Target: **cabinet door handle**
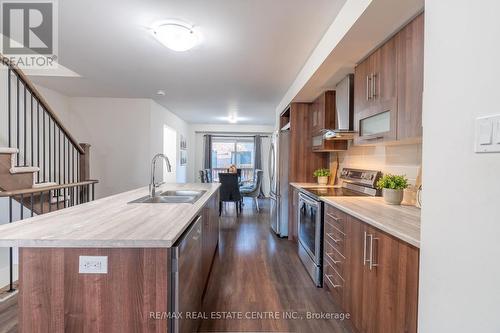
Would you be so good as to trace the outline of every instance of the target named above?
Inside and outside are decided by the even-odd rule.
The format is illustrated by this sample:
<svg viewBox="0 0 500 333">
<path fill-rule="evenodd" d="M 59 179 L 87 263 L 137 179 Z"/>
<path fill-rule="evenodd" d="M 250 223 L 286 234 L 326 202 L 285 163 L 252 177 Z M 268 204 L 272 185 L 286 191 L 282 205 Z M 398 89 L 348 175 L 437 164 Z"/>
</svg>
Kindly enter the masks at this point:
<svg viewBox="0 0 500 333">
<path fill-rule="evenodd" d="M 331 275 L 325 274 L 325 276 L 328 280 L 332 286 L 334 288 L 338 288 L 342 286 L 339 284 L 335 284 L 332 279 L 334 277 Z"/>
<path fill-rule="evenodd" d="M 364 238 L 363 257 L 363 266 L 365 266 L 367 262 L 367 233 L 365 230 L 364 234 Z"/>
<path fill-rule="evenodd" d="M 341 263 L 340 262 L 340 260 L 337 260 L 333 259 L 332 254 L 332 253 L 325 252 L 325 253 L 330 260 L 335 264 Z"/>
<path fill-rule="evenodd" d="M 370 100 L 371 96 L 370 88 L 371 86 L 370 82 L 371 78 L 370 80 L 370 75 L 367 75 L 366 78 L 366 100 Z"/>
<path fill-rule="evenodd" d="M 372 90 L 372 98 L 375 98 L 377 96 L 376 85 L 377 74 L 373 72 L 371 80 Z"/>
<path fill-rule="evenodd" d="M 374 266 L 375 267 L 379 265 L 376 263 L 374 263 L 373 252 L 373 242 L 374 240 L 378 240 L 378 238 L 376 238 L 371 234 L 368 235 L 368 236 L 370 239 L 370 246 L 369 263 L 369 269 L 372 270 Z"/>
</svg>

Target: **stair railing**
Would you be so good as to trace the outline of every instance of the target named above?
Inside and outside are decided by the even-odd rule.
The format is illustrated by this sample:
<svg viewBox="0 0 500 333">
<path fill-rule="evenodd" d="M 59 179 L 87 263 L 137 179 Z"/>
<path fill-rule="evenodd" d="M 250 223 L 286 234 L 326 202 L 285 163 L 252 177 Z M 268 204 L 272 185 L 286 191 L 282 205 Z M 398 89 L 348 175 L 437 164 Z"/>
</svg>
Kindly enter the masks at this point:
<svg viewBox="0 0 500 333">
<path fill-rule="evenodd" d="M 64 184 L 78 182 L 86 179 L 82 178 L 80 174 L 80 163 L 82 159 L 88 158 L 84 149 L 66 128 L 44 98 L 23 72 L 13 64 L 7 58 L 0 54 L 0 65 L 4 72 L 6 68 L 6 75 L 2 75 L 2 80 L 6 80 L 6 93 L 7 101 L 5 110 L 7 114 L 2 116 L 6 121 L 6 128 L 1 128 L 0 132 L 7 130 L 7 146 L 17 148 L 18 152 L 15 156 L 15 165 L 19 167 L 28 166 L 34 166 L 40 169 L 35 176 L 35 183 L 54 182 L 58 184 Z"/>
<path fill-rule="evenodd" d="M 0 147 L 18 148 L 13 158 L 15 167 L 26 167 L 30 166 L 39 168 L 34 177 L 36 184 L 53 183 L 26 189 L 0 191 L 0 198 L 7 198 L 9 210 L 9 223 L 38 215 L 88 202 L 94 200 L 94 186 L 98 181 L 89 179 L 89 144 L 80 143 L 74 138 L 27 76 L 7 58 L 0 54 L 0 118 Z M 9 250 L 9 273 L 10 277 L 9 292 L 15 292 L 13 270 L 13 248 Z"/>
</svg>

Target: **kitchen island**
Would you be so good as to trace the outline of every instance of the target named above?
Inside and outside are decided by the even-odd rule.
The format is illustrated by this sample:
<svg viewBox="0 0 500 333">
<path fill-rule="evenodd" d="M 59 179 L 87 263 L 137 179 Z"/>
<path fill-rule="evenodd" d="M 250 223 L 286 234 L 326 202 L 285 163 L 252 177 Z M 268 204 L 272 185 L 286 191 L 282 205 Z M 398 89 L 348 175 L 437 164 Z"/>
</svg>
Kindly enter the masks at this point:
<svg viewBox="0 0 500 333">
<path fill-rule="evenodd" d="M 206 284 L 218 241 L 218 194 L 219 184 L 164 184 L 157 192 L 187 190 L 202 191 L 203 195 L 194 203 L 129 203 L 135 200 L 148 195 L 148 187 L 142 188 L 6 225 L 0 227 L 0 247 L 19 247 L 19 324 L 20 332 L 168 332 L 189 330 L 196 325 L 196 321 L 188 322 L 173 317 L 173 311 L 201 311 L 201 296 Z"/>
</svg>

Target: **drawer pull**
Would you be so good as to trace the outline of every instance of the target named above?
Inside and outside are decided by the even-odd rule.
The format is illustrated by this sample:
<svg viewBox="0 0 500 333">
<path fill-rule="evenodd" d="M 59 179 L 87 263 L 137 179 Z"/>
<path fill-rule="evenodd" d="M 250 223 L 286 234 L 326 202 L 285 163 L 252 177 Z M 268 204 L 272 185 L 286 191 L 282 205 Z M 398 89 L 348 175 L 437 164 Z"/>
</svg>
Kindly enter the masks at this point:
<svg viewBox="0 0 500 333">
<path fill-rule="evenodd" d="M 334 229 L 340 233 L 344 236 L 346 235 L 343 231 L 338 228 L 327 221 L 326 222 L 330 227 Z"/>
<path fill-rule="evenodd" d="M 335 284 L 332 279 L 333 277 L 333 275 L 331 275 L 325 274 L 325 276 L 328 280 L 334 289 L 335 288 L 339 288 L 342 286 L 339 284 Z"/>
<path fill-rule="evenodd" d="M 335 239 L 332 235 L 334 234 L 330 233 L 327 233 L 327 236 L 336 243 L 338 244 L 341 240 L 339 239 Z"/>
<path fill-rule="evenodd" d="M 341 220 L 341 219 L 338 218 L 329 213 L 327 213 L 327 216 L 338 222 L 342 221 Z"/>
<path fill-rule="evenodd" d="M 335 264 L 338 264 L 342 261 L 338 260 L 333 259 L 332 254 L 332 253 L 325 252 L 325 253 L 330 260 Z"/>
</svg>

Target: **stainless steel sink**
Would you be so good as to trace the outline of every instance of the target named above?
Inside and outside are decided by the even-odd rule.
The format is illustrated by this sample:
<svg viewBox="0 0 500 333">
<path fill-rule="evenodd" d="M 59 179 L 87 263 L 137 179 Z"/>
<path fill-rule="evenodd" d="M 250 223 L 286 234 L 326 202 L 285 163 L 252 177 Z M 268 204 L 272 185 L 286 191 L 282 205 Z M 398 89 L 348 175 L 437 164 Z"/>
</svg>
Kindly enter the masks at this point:
<svg viewBox="0 0 500 333">
<path fill-rule="evenodd" d="M 201 198 L 206 191 L 188 190 L 177 190 L 173 191 L 169 190 L 161 193 L 153 197 L 149 196 L 145 196 L 128 203 L 188 203 L 193 204 Z"/>
</svg>

